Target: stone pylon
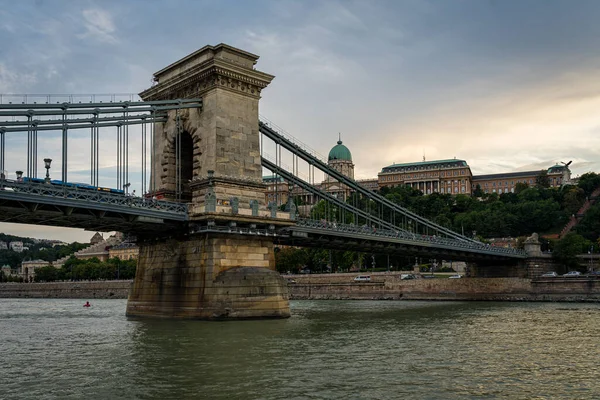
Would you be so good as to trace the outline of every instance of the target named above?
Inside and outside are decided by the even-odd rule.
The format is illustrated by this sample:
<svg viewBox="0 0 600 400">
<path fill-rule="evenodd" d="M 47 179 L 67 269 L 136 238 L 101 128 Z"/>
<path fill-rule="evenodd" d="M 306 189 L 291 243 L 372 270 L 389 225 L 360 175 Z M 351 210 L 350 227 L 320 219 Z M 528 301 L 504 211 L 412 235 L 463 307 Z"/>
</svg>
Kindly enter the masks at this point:
<svg viewBox="0 0 600 400">
<path fill-rule="evenodd" d="M 253 69 L 258 56 L 224 44 L 206 46 L 154 74 L 155 85 L 140 94 L 145 101 L 187 98 L 202 98 L 202 108 L 169 111 L 167 122 L 156 123 L 154 130 L 154 155 L 151 182 L 156 197 L 189 203 L 189 226 L 179 237 L 163 238 L 158 231 L 154 237 L 139 237 L 140 252 L 135 280 L 127 305 L 127 315 L 210 319 L 237 318 L 280 318 L 289 317 L 287 284 L 275 270 L 273 243 L 278 227 L 291 225 L 290 213 L 279 212 L 274 208 L 267 209 L 265 202 L 265 186 L 262 182 L 262 173 L 258 124 L 258 106 L 261 90 L 271 82 L 273 76 Z"/>
</svg>

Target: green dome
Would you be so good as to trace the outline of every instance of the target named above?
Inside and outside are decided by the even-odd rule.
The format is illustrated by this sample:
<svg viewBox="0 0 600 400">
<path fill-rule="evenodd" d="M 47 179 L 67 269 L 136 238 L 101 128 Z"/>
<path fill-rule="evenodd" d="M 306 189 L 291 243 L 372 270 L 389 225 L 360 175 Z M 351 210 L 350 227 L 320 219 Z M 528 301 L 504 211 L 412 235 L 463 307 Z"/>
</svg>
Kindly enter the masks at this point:
<svg viewBox="0 0 600 400">
<path fill-rule="evenodd" d="M 337 160 L 352 161 L 352 157 L 350 152 L 348 148 L 347 147 L 343 145 L 341 140 L 338 140 L 337 145 L 333 147 L 329 153 L 328 159 L 329 161 L 333 160 Z"/>
</svg>

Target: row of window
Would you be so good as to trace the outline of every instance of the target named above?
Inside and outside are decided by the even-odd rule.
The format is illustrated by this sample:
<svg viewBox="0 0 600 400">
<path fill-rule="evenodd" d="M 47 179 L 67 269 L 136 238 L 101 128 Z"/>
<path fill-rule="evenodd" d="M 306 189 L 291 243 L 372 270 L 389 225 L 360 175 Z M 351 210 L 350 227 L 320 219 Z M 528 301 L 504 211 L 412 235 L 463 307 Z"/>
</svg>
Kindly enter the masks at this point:
<svg viewBox="0 0 600 400">
<path fill-rule="evenodd" d="M 440 188 L 439 192 L 442 193 L 450 194 L 454 193 L 458 194 L 459 192 L 459 188 L 455 186 L 453 190 L 451 187 L 447 187 L 449 188 Z M 438 192 L 438 190 L 435 190 L 427 189 L 425 193 L 427 194 L 431 194 L 433 192 Z M 462 186 L 460 189 L 460 193 L 466 193 L 466 187 Z"/>
<path fill-rule="evenodd" d="M 426 170 L 438 170 L 442 168 L 454 168 L 458 167 L 465 166 L 465 162 L 461 163 L 456 163 L 436 165 L 431 165 L 415 167 L 390 168 L 387 168 L 383 170 L 384 173 L 395 172 L 419 171 Z"/>
<path fill-rule="evenodd" d="M 485 193 L 496 193 L 500 194 L 507 193 L 514 193 L 514 188 L 510 188 L 510 189 L 507 188 L 503 190 L 501 187 L 497 192 L 496 189 L 492 189 L 491 192 L 489 189 L 485 189 L 484 192 Z"/>
<path fill-rule="evenodd" d="M 462 175 L 463 177 L 466 173 L 466 170 L 456 170 L 452 172 L 441 172 L 441 174 L 434 173 L 420 174 L 408 174 L 401 176 L 397 175 L 391 176 L 382 176 L 380 181 L 393 181 L 413 179 L 422 178 L 436 178 L 441 175 L 441 177 L 446 177 Z"/>
<path fill-rule="evenodd" d="M 453 182 L 456 186 L 458 184 L 462 184 L 463 185 L 468 183 L 468 180 L 464 179 L 460 179 L 462 180 L 454 180 L 442 181 L 438 183 L 441 185 L 445 185 L 447 186 L 452 184 Z M 429 185 L 434 184 L 438 181 L 432 181 L 430 182 L 408 182 L 405 184 L 410 185 Z"/>
</svg>

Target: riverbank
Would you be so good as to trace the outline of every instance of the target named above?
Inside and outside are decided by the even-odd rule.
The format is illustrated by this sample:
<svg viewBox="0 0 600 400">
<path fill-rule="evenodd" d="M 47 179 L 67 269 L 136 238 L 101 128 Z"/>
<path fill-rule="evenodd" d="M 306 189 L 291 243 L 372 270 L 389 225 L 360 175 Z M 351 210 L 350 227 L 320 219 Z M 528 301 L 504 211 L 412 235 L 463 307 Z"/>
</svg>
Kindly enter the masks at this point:
<svg viewBox="0 0 600 400">
<path fill-rule="evenodd" d="M 450 279 L 443 277 L 428 279 L 420 277 L 416 279 L 400 280 L 401 273 L 371 273 L 371 282 L 354 282 L 355 274 L 332 274 L 286 275 L 291 300 L 454 300 L 477 301 L 553 301 L 576 302 L 600 302 L 600 279 L 580 278 L 550 278 L 533 280 L 522 278 L 472 278 Z M 127 299 L 133 281 L 90 281 L 39 283 L 0 283 L 0 298 L 40 298 Z"/>
<path fill-rule="evenodd" d="M 0 284 L 0 298 L 65 298 L 94 299 L 126 299 L 133 281 L 129 280 L 116 280 L 114 281 L 91 281 L 36 283 L 4 283 Z"/>
<path fill-rule="evenodd" d="M 363 300 L 367 299 L 386 300 L 455 300 L 478 301 L 531 301 L 600 302 L 600 280 L 592 278 L 564 278 L 560 277 L 531 280 L 524 278 L 472 278 L 450 279 L 444 277 L 428 279 L 420 277 L 409 280 L 400 280 L 401 273 L 371 273 L 371 282 L 354 282 L 354 278 L 357 274 L 290 275 L 286 276 L 289 283 L 290 299 L 303 300 L 337 299 L 342 300 Z"/>
</svg>

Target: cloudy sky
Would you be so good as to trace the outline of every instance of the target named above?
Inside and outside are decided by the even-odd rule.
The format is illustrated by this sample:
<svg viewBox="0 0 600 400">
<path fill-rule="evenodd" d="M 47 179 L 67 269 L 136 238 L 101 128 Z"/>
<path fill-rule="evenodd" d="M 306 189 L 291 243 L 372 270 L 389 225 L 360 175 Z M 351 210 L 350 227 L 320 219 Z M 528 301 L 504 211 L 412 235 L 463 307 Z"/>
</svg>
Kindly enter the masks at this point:
<svg viewBox="0 0 600 400">
<path fill-rule="evenodd" d="M 126 1 L 0 0 L 0 93 L 137 93 L 150 86 L 152 73 L 207 44 L 226 43 L 260 55 L 256 68 L 276 76 L 261 99 L 261 113 L 324 155 L 335 143 L 339 132 L 352 153 L 357 178 L 375 177 L 383 166 L 395 163 L 458 157 L 467 161 L 474 174 L 540 169 L 562 161 L 574 160 L 571 168 L 575 175 L 600 169 L 600 33 L 600 1 L 505 0 L 275 1 L 130 0 Z M 82 241 L 93 233 L 4 224 L 0 232 Z M 23 161 L 12 153 L 7 170 Z M 84 170 L 88 159 L 72 160 Z M 102 162 L 107 169 L 112 166 L 111 158 Z M 47 143 L 50 152 L 61 148 Z"/>
</svg>

